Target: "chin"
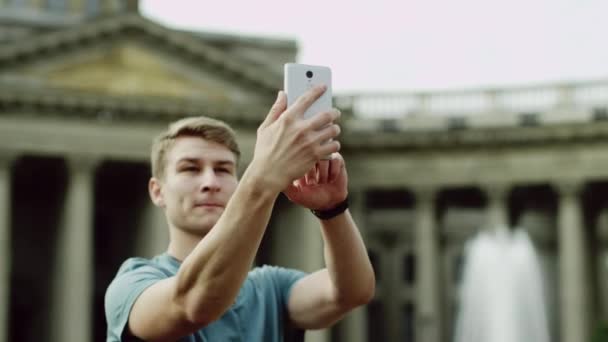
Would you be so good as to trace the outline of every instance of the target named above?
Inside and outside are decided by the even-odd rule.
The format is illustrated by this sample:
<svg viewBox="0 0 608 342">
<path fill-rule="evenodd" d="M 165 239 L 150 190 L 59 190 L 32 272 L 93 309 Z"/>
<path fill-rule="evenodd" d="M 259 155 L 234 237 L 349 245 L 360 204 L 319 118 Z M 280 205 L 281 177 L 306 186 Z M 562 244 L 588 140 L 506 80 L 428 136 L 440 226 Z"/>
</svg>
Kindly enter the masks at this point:
<svg viewBox="0 0 608 342">
<path fill-rule="evenodd" d="M 217 218 L 206 217 L 206 218 L 198 220 L 191 222 L 188 226 L 190 231 L 201 233 L 204 235 L 208 233 L 213 227 L 217 222 Z"/>
<path fill-rule="evenodd" d="M 220 212 L 214 213 L 207 212 L 203 213 L 190 213 L 190 215 L 183 217 L 182 215 L 180 222 L 174 225 L 183 231 L 193 235 L 197 235 L 203 237 L 210 231 L 220 218 L 221 214 Z"/>
<path fill-rule="evenodd" d="M 211 230 L 212 226 L 207 225 L 195 224 L 185 224 L 180 230 L 192 235 L 203 237 Z"/>
</svg>

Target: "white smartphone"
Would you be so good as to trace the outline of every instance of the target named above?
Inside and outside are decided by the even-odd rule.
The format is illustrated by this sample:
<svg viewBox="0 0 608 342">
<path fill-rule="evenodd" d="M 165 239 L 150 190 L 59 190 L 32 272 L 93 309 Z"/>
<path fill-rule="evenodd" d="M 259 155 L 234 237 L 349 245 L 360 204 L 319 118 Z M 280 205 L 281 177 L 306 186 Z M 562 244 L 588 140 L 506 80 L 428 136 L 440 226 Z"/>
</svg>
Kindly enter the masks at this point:
<svg viewBox="0 0 608 342">
<path fill-rule="evenodd" d="M 323 84 L 327 86 L 325 93 L 310 106 L 304 115 L 305 119 L 318 113 L 332 109 L 332 89 L 331 68 L 324 66 L 320 66 L 291 63 L 284 64 L 284 91 L 286 92 L 288 103 L 288 107 L 292 105 L 300 96 L 315 85 Z"/>
</svg>

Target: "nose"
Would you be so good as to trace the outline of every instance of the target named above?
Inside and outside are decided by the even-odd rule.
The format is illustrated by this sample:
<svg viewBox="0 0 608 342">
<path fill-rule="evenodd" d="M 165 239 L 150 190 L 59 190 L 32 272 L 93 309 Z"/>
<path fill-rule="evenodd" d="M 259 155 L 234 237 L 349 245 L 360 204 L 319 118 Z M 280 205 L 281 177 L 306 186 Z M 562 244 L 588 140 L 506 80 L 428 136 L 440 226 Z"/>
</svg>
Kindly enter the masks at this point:
<svg viewBox="0 0 608 342">
<path fill-rule="evenodd" d="M 201 183 L 200 187 L 200 191 L 205 192 L 218 192 L 221 188 L 220 184 L 219 179 L 213 169 L 210 168 L 205 170 L 202 175 Z"/>
</svg>

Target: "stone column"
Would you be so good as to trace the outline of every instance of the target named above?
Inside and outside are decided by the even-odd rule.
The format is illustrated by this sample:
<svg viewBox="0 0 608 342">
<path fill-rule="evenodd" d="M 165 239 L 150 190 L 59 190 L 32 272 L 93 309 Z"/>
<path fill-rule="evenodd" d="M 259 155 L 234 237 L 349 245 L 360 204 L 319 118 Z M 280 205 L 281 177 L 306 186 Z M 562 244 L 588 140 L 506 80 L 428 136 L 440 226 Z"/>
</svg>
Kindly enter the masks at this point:
<svg viewBox="0 0 608 342">
<path fill-rule="evenodd" d="M 487 199 L 487 228 L 491 229 L 495 229 L 503 227 L 507 229 L 509 225 L 508 214 L 508 204 L 509 186 L 502 184 L 491 184 L 483 187 L 486 193 Z"/>
<path fill-rule="evenodd" d="M 51 317 L 51 341 L 90 341 L 92 337 L 92 317 L 94 277 L 93 225 L 94 193 L 94 172 L 97 160 L 82 156 L 73 156 L 66 161 L 69 170 L 64 206 L 57 244 L 55 264 L 53 278 Z"/>
<path fill-rule="evenodd" d="M 420 188 L 415 190 L 416 200 L 416 228 L 415 232 L 416 254 L 416 268 L 418 275 L 416 282 L 416 342 L 441 342 L 441 322 L 439 280 L 439 251 L 437 226 L 435 216 L 435 190 L 428 188 Z"/>
<path fill-rule="evenodd" d="M 162 209 L 154 205 L 150 199 L 144 198 L 148 203 L 145 204 L 140 225 L 138 230 L 138 234 L 136 241 L 135 255 L 141 257 L 151 258 L 167 250 L 169 243 L 169 230 L 166 218 Z"/>
<path fill-rule="evenodd" d="M 296 229 L 301 229 L 304 235 L 302 240 L 297 244 L 300 244 L 300 254 L 302 257 L 299 268 L 309 272 L 313 272 L 325 267 L 323 251 L 323 242 L 320 230 L 320 224 L 317 218 L 307 210 L 299 207 L 294 209 L 298 211 L 299 219 L 292 222 L 298 222 Z M 315 330 L 307 331 L 305 337 L 305 342 L 329 342 L 331 337 L 330 329 L 324 329 L 320 330 Z M 296 241 L 292 241 L 292 244 L 296 244 Z"/>
<path fill-rule="evenodd" d="M 10 299 L 11 260 L 11 214 L 12 210 L 11 205 L 12 201 L 11 196 L 12 191 L 11 189 L 12 165 L 14 160 L 13 156 L 2 154 L 0 157 L 0 342 L 8 342 Z"/>
<path fill-rule="evenodd" d="M 599 214 L 594 225 L 596 228 L 595 236 L 600 241 L 599 254 L 599 262 L 597 263 L 596 270 L 599 280 L 599 289 L 608 289 L 608 211 L 604 209 Z M 604 290 L 605 291 L 600 291 L 601 304 L 600 309 L 601 314 L 599 318 L 602 321 L 608 321 L 608 292 Z"/>
<path fill-rule="evenodd" d="M 572 342 L 589 341 L 589 311 L 586 284 L 586 272 L 584 227 L 580 199 L 580 195 L 582 188 L 582 183 L 569 182 L 556 185 L 559 197 L 558 227 L 559 249 L 560 328 L 561 342 Z"/>
<path fill-rule="evenodd" d="M 323 252 L 323 243 L 318 219 L 308 210 L 290 203 L 284 203 L 281 208 L 277 216 L 273 221 L 272 231 L 265 234 L 272 233 L 273 247 L 274 247 L 273 254 L 274 264 L 297 269 L 307 272 L 313 272 L 325 267 Z M 330 333 L 329 329 L 306 331 L 305 342 L 326 342 L 330 341 Z"/>
<path fill-rule="evenodd" d="M 351 342 L 366 342 L 368 334 L 367 329 L 367 307 L 360 307 L 348 314 L 340 324 L 340 332 L 341 340 Z M 365 213 L 365 208 L 364 191 L 350 191 L 349 198 L 349 210 L 361 232 L 363 239 L 367 244 L 367 239 L 365 233 L 364 221 Z"/>
<path fill-rule="evenodd" d="M 604 240 L 602 249 L 601 249 L 599 262 L 596 271 L 599 275 L 599 283 L 600 289 L 605 289 L 600 292 L 601 304 L 600 311 L 601 313 L 599 317 L 600 321 L 604 322 L 608 321 L 608 293 L 604 290 L 608 288 L 608 251 L 606 245 L 606 241 Z"/>
</svg>

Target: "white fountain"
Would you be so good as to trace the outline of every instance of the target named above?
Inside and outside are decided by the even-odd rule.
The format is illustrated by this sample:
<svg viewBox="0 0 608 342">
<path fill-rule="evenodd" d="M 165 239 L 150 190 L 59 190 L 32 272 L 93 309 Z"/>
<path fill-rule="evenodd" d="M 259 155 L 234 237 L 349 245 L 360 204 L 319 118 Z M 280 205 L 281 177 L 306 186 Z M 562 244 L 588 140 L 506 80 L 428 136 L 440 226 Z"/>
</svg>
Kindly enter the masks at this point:
<svg viewBox="0 0 608 342">
<path fill-rule="evenodd" d="M 480 233 L 467 244 L 463 274 L 460 286 L 459 309 L 454 342 L 549 342 L 549 332 L 541 267 L 533 245 L 526 231 L 521 229 L 510 230 L 503 228 Z"/>
</svg>

